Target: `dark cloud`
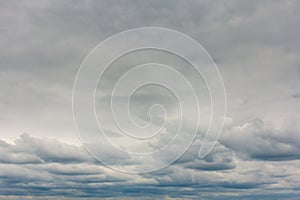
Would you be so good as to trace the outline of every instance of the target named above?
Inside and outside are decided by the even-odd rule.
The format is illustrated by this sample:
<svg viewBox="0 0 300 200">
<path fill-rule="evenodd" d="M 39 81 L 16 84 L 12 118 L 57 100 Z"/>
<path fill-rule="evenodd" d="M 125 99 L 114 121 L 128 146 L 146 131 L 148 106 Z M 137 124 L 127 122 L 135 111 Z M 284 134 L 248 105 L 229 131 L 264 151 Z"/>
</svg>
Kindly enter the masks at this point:
<svg viewBox="0 0 300 200">
<path fill-rule="evenodd" d="M 192 163 L 185 165 L 185 167 L 193 169 L 208 171 L 228 170 L 236 168 L 234 167 L 236 166 L 232 163 L 220 162 L 221 163 L 207 162 L 194 162 L 196 163 Z"/>
</svg>

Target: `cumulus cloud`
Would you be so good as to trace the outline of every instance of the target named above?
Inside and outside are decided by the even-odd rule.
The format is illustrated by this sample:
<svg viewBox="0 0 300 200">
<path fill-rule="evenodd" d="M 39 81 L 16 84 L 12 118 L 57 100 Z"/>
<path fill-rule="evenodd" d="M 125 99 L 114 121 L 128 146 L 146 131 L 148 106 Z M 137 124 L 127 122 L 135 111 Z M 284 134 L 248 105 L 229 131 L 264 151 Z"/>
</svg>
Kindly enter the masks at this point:
<svg viewBox="0 0 300 200">
<path fill-rule="evenodd" d="M 9 149 L 16 153 L 25 153 L 37 156 L 44 162 L 74 162 L 91 161 L 92 159 L 88 154 L 82 147 L 78 147 L 73 145 L 63 144 L 58 141 L 54 139 L 48 139 L 34 138 L 27 134 L 22 134 L 19 139 L 15 140 L 13 145 L 8 145 L 8 149 Z"/>
<path fill-rule="evenodd" d="M 95 190 L 102 185 L 98 190 L 103 192 L 101 195 L 105 196 L 103 185 L 111 185 L 114 183 L 120 183 L 131 180 L 130 176 L 126 176 L 110 170 L 102 166 L 92 158 L 82 146 L 78 146 L 66 144 L 53 139 L 41 138 L 33 137 L 27 134 L 23 134 L 11 144 L 1 140 L 1 155 L 6 155 L 1 157 L 0 171 L 1 181 L 1 195 L 28 195 L 33 192 L 36 196 L 41 196 L 43 191 L 48 191 L 47 194 L 52 195 L 83 196 L 88 195 L 89 190 Z M 71 190 L 66 191 L 67 187 Z"/>
<path fill-rule="evenodd" d="M 216 198 L 231 198 L 231 193 L 227 193 L 227 188 L 236 193 L 240 197 L 249 195 L 243 189 L 249 189 L 254 190 L 259 193 L 263 193 L 264 190 L 272 190 L 278 187 L 282 187 L 286 190 L 290 189 L 294 189 L 298 187 L 296 177 L 290 179 L 296 169 L 297 161 L 290 161 L 292 166 L 286 165 L 283 171 L 282 166 L 272 163 L 257 162 L 245 160 L 233 151 L 236 147 L 233 141 L 231 149 L 219 143 L 214 150 L 204 160 L 200 160 L 192 154 L 193 150 L 189 150 L 179 161 L 168 167 L 159 171 L 145 174 L 130 174 L 122 173 L 112 170 L 97 162 L 90 156 L 82 146 L 77 146 L 63 143 L 53 139 L 33 137 L 27 134 L 23 134 L 12 143 L 1 141 L 0 184 L 0 195 L 10 195 L 12 199 L 20 197 L 34 195 L 37 199 L 41 196 L 46 196 L 50 199 L 55 199 L 61 196 L 73 198 L 80 197 L 119 198 L 125 195 L 134 198 L 151 194 L 152 198 L 162 198 L 167 195 L 171 198 L 173 197 L 190 198 L 210 195 L 215 192 Z M 264 167 L 267 171 L 260 171 Z M 272 194 L 275 198 L 278 194 Z"/>
<path fill-rule="evenodd" d="M 276 161 L 285 160 L 298 160 L 300 157 L 300 137 L 294 132 L 297 130 L 277 130 L 272 127 L 267 127 L 262 120 L 256 119 L 241 125 L 233 126 L 225 130 L 220 141 L 227 147 L 256 159 L 267 160 L 278 160 Z"/>
</svg>

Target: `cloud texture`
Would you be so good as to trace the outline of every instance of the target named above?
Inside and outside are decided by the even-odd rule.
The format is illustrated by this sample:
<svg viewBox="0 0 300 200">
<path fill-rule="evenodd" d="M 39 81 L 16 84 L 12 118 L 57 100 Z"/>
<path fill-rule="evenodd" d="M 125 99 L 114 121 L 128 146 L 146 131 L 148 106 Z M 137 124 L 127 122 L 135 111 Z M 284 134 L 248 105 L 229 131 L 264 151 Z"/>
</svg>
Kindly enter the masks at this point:
<svg viewBox="0 0 300 200">
<path fill-rule="evenodd" d="M 298 0 L 276 1 L 243 1 L 231 0 L 222 2 L 216 1 L 149 1 L 143 0 L 139 1 L 53 0 L 33 1 L 0 1 L 0 139 L 0 199 L 68 199 L 97 198 L 202 199 L 299 199 L 300 183 L 300 122 L 299 91 L 300 79 L 300 17 L 299 13 L 300 5 Z M 97 44 L 113 34 L 132 28 L 146 26 L 159 26 L 180 31 L 195 39 L 206 48 L 220 69 L 227 90 L 227 118 L 223 134 L 214 150 L 202 160 L 197 160 L 198 148 L 203 140 L 203 127 L 200 127 L 199 135 L 189 150 L 178 160 L 169 167 L 159 171 L 147 174 L 127 174 L 111 170 L 95 160 L 80 143 L 76 136 L 72 119 L 71 97 L 74 78 L 79 67 L 88 52 Z M 166 104 L 171 111 L 176 110 L 171 97 L 157 90 L 155 96 L 150 89 L 137 93 L 134 113 L 137 121 L 144 122 L 148 120 L 144 106 L 157 101 Z M 169 138 L 166 134 L 164 138 L 147 143 L 141 148 L 121 139 L 107 121 L 107 132 L 122 145 L 134 150 L 159 148 Z M 138 166 L 139 162 L 128 157 L 114 154 L 103 145 L 105 156 L 111 160 L 112 166 L 120 159 L 127 159 L 126 165 Z M 171 59 L 167 59 L 170 64 L 176 64 L 190 77 L 194 76 L 183 64 Z M 112 79 L 120 72 L 111 70 L 105 83 L 110 86 Z M 166 132 L 171 132 L 177 126 L 172 120 Z M 110 97 L 105 93 L 100 93 L 99 100 Z M 132 63 L 130 59 L 118 64 L 123 65 Z M 169 155 L 160 155 L 157 160 L 165 158 Z M 99 106 L 97 112 L 103 112 L 103 107 Z M 203 93 L 204 104 L 208 101 Z M 25 132 L 31 134 L 19 134 Z"/>
</svg>

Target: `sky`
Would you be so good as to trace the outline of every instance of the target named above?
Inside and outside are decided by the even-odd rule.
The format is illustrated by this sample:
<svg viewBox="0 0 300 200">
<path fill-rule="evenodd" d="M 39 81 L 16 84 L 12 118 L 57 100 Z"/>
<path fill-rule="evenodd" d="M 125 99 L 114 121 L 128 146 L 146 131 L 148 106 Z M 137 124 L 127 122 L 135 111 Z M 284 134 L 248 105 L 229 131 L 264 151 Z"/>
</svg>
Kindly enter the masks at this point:
<svg viewBox="0 0 300 200">
<path fill-rule="evenodd" d="M 2 0 L 0 6 L 0 199 L 97 199 L 101 198 L 126 199 L 299 199 L 300 193 L 300 89 L 300 27 L 300 2 L 296 0 L 276 1 L 195 1 L 145 1 L 104 1 L 54 0 L 6 1 Z M 154 172 L 138 174 L 123 173 L 107 167 L 93 157 L 81 143 L 74 126 L 72 108 L 72 91 L 77 71 L 88 53 L 98 44 L 110 36 L 126 30 L 140 27 L 161 27 L 179 31 L 193 38 L 205 48 L 220 70 L 226 90 L 227 102 L 227 113 L 222 133 L 214 149 L 202 160 L 197 157 L 206 127 L 201 125 L 194 143 L 180 159 L 163 169 Z M 96 113 L 104 117 L 105 129 L 118 145 L 129 151 L 141 151 L 160 148 L 170 137 L 178 125 L 176 121 L 178 106 L 171 94 L 162 89 L 149 87 L 137 92 L 132 107 L 133 118 L 139 123 L 149 122 L 147 111 L 150 105 L 159 102 L 165 106 L 172 117 L 163 131 L 164 137 L 152 139 L 139 145 L 118 135 L 109 118 L 111 114 L 105 103 L 115 80 L 122 75 L 121 67 L 151 59 L 167 63 L 174 66 L 192 81 L 197 78 L 187 64 L 169 54 L 145 50 L 118 60 L 107 73 L 103 82 L 104 88 L 98 87 L 96 95 Z M 139 167 L 140 161 L 130 156 L 114 155 L 110 149 L 103 145 L 103 155 L 114 169 L 120 162 L 129 167 Z M 202 89 L 204 83 L 200 81 L 198 85 L 204 112 L 204 123 L 207 117 L 206 113 L 208 92 Z M 162 161 L 171 155 L 163 154 L 155 159 Z M 185 124 L 195 119 L 187 117 Z M 187 135 L 191 134 L 187 126 Z"/>
</svg>

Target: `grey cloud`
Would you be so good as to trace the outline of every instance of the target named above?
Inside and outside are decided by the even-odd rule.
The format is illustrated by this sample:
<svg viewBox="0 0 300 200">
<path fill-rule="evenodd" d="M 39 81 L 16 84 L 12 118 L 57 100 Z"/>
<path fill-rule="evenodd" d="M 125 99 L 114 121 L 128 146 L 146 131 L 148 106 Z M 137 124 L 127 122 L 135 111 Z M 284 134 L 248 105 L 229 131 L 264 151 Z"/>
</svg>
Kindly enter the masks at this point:
<svg viewBox="0 0 300 200">
<path fill-rule="evenodd" d="M 3 156 L 0 165 L 0 195 L 15 195 L 16 198 L 30 194 L 34 194 L 34 198 L 38 198 L 42 195 L 53 199 L 63 196 L 70 198 L 92 198 L 96 196 L 103 198 L 116 198 L 125 196 L 132 198 L 138 198 L 145 195 L 148 196 L 151 194 L 151 198 L 161 198 L 169 194 L 170 197 L 193 198 L 209 195 L 213 191 L 222 192 L 218 196 L 225 198 L 231 195 L 226 193 L 227 189 L 234 190 L 241 196 L 246 195 L 243 189 L 256 189 L 262 191 L 272 186 L 278 178 L 292 181 L 291 176 L 291 172 L 285 171 L 280 172 L 280 165 L 274 165 L 270 174 L 260 174 L 257 170 L 265 165 L 250 164 L 247 168 L 240 166 L 243 161 L 227 148 L 219 144 L 211 154 L 203 160 L 192 159 L 189 157 L 182 162 L 176 163 L 165 169 L 155 172 L 147 174 L 128 174 L 120 173 L 105 167 L 101 164 L 96 162 L 92 162 L 91 158 L 82 149 L 77 146 L 66 144 L 53 139 L 41 138 L 37 138 L 26 134 L 21 136 L 13 143 L 8 143 L 1 140 L 1 149 L 3 154 L 7 153 L 7 158 L 16 158 L 15 154 L 20 154 L 19 159 L 21 158 L 21 152 L 36 157 L 39 162 L 31 162 L 30 159 L 25 160 L 3 160 Z M 253 172 L 246 175 L 245 168 Z M 257 177 L 264 176 L 263 182 Z M 242 181 L 239 177 L 244 177 Z"/>
<path fill-rule="evenodd" d="M 84 1 L 51 1 L 0 1 L 0 89 L 1 93 L 0 106 L 1 138 L 15 137 L 21 132 L 29 132 L 40 137 L 51 137 L 59 140 L 37 138 L 25 134 L 12 143 L 0 140 L 0 199 L 41 199 L 84 198 L 137 198 L 152 195 L 149 199 L 173 198 L 206 199 L 299 199 L 299 161 L 300 155 L 298 94 L 300 65 L 299 54 L 299 0 L 281 1 L 239 1 L 231 0 L 221 5 L 218 1 L 96 1 L 92 0 Z M 71 145 L 63 142 L 77 143 L 72 120 L 71 103 L 72 86 L 77 69 L 84 58 L 91 48 L 111 35 L 127 29 L 143 26 L 159 26 L 176 29 L 193 37 L 205 47 L 217 63 L 225 82 L 228 100 L 228 115 L 234 119 L 232 126 L 227 127 L 216 149 L 203 160 L 197 160 L 197 151 L 201 141 L 169 168 L 149 175 L 132 175 L 120 174 L 105 168 L 94 160 L 80 145 Z M 150 98 L 146 95 L 136 97 L 142 100 Z M 269 120 L 275 127 L 266 126 Z M 259 120 L 249 121 L 254 118 L 260 118 L 264 123 Z M 107 130 L 114 135 L 115 130 Z"/>
<path fill-rule="evenodd" d="M 230 170 L 236 168 L 232 154 L 231 154 L 227 152 L 211 152 L 210 155 L 207 156 L 212 158 L 206 158 L 203 160 L 197 160 L 193 162 L 190 162 L 184 165 L 185 167 L 193 169 L 208 171 L 228 170 Z"/>
<path fill-rule="evenodd" d="M 217 61 L 224 78 L 227 89 L 231 112 L 234 117 L 241 118 L 250 115 L 262 115 L 266 113 L 259 108 L 254 109 L 257 103 L 278 98 L 277 85 L 281 85 L 283 92 L 287 88 L 293 88 L 299 83 L 293 72 L 295 66 L 299 66 L 299 61 L 297 57 L 297 41 L 299 29 L 296 25 L 300 21 L 296 11 L 300 4 L 296 1 L 281 2 L 265 1 L 244 2 L 234 1 L 228 1 L 225 7 L 213 1 L 170 2 L 152 1 L 116 1 L 112 2 L 100 1 L 47 1 L 43 2 L 37 1 L 19 3 L 11 2 L 1 2 L 1 46 L 5 47 L 1 56 L 1 91 L 3 95 L 0 106 L 3 113 L 11 113 L 5 116 L 1 116 L 6 122 L 3 128 L 6 135 L 19 133 L 11 128 L 13 124 L 22 130 L 39 133 L 54 134 L 59 137 L 63 135 L 70 141 L 73 137 L 73 130 L 72 117 L 70 103 L 72 86 L 77 69 L 87 53 L 94 46 L 112 34 L 131 28 L 143 26 L 160 26 L 179 30 L 197 39 Z M 234 103 L 240 99 L 248 99 L 249 104 L 238 107 Z M 272 110 L 281 105 L 281 101 L 275 105 L 271 104 L 263 109 Z M 286 102 L 285 110 L 295 106 L 295 102 Z M 41 120 L 39 128 L 33 121 Z M 25 116 L 29 113 L 33 120 L 28 120 Z M 238 109 L 243 109 L 245 114 L 241 115 Z"/>
<path fill-rule="evenodd" d="M 62 143 L 56 140 L 44 138 L 43 139 L 30 136 L 27 134 L 22 134 L 12 145 L 1 140 L 1 152 L 0 175 L 1 179 L 0 190 L 1 195 L 25 195 L 32 193 L 37 196 L 42 195 L 51 195 L 55 196 L 59 195 L 74 196 L 89 196 L 89 191 L 94 192 L 101 192 L 101 196 L 106 196 L 104 191 L 111 183 L 121 183 L 132 179 L 105 168 L 97 162 L 81 147 Z"/>
<path fill-rule="evenodd" d="M 195 141 L 183 156 L 178 159 L 174 164 L 175 165 L 183 166 L 188 169 L 191 169 L 207 171 L 208 171 L 231 170 L 236 168 L 235 160 L 236 158 L 234 152 L 220 143 L 217 143 L 217 144 L 213 149 L 205 158 L 201 159 L 198 158 L 198 155 L 199 149 L 203 141 L 201 139 L 197 138 Z"/>
<path fill-rule="evenodd" d="M 228 148 L 235 150 L 236 152 L 240 152 L 249 156 L 256 159 L 281 161 L 288 160 L 300 159 L 300 154 L 299 137 L 293 133 L 295 131 L 287 130 L 277 130 L 271 127 L 266 127 L 263 121 L 259 119 L 255 119 L 240 126 L 233 126 L 224 132 L 220 141 Z"/>
<path fill-rule="evenodd" d="M 291 97 L 296 99 L 300 98 L 300 94 L 299 93 L 295 93 L 291 95 Z"/>
<path fill-rule="evenodd" d="M 65 144 L 53 139 L 44 139 L 32 137 L 27 134 L 23 134 L 12 144 L 4 142 L 6 141 L 1 141 L 0 151 L 1 155 L 0 159 L 2 163 L 17 163 L 21 164 L 36 163 L 54 162 L 61 163 L 67 163 L 72 162 L 76 163 L 87 162 L 95 162 L 94 160 L 87 152 L 83 147 L 79 147 L 72 145 Z"/>
</svg>

